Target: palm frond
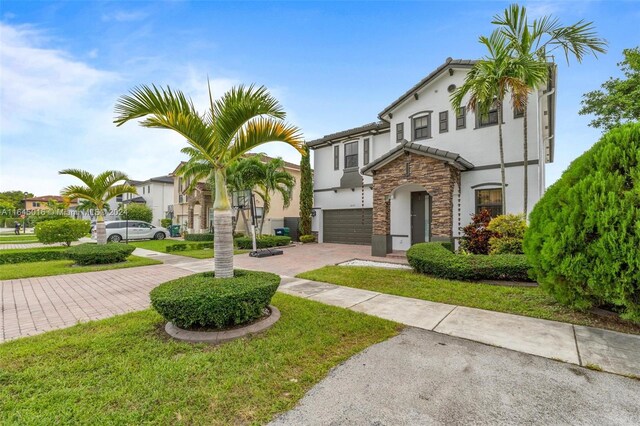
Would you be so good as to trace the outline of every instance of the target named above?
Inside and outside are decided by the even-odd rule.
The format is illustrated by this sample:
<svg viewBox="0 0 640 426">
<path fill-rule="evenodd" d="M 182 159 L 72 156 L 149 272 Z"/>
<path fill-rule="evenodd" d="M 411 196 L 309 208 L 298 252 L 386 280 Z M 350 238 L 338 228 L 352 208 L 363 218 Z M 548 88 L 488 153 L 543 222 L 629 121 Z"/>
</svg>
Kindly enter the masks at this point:
<svg viewBox="0 0 640 426">
<path fill-rule="evenodd" d="M 79 179 L 89 187 L 93 186 L 94 178 L 92 174 L 87 171 L 79 169 L 65 169 L 60 171 L 59 170 L 59 174 L 64 175 L 68 175 L 73 176 Z"/>
<path fill-rule="evenodd" d="M 238 158 L 245 153 L 265 143 L 272 142 L 283 142 L 288 144 L 300 152 L 303 152 L 303 142 L 300 130 L 296 127 L 275 119 L 262 117 L 248 122 L 246 126 L 239 131 L 233 144 L 230 148 L 228 160 L 232 161 Z"/>
</svg>

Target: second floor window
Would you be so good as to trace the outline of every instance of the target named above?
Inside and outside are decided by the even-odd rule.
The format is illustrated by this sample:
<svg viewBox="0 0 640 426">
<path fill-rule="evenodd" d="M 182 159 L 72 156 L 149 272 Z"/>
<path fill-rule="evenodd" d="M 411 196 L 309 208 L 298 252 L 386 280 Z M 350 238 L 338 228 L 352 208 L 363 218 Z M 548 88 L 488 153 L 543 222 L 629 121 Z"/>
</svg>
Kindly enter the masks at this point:
<svg viewBox="0 0 640 426">
<path fill-rule="evenodd" d="M 484 189 L 476 190 L 476 213 L 480 213 L 484 209 L 488 210 L 493 218 L 502 214 L 502 190 L 498 188 L 499 189 Z"/>
<path fill-rule="evenodd" d="M 339 170 L 339 145 L 335 145 L 334 148 L 334 170 Z"/>
<path fill-rule="evenodd" d="M 478 127 L 482 127 L 487 126 L 498 124 L 498 116 L 499 116 L 497 108 L 494 108 L 483 114 L 479 112 L 478 119 Z"/>
<path fill-rule="evenodd" d="M 370 140 L 369 138 L 365 138 L 363 142 L 363 164 L 366 165 L 370 162 Z"/>
<path fill-rule="evenodd" d="M 464 129 L 466 126 L 466 107 L 464 106 L 460 106 L 462 107 L 458 108 L 456 119 L 456 129 Z"/>
<path fill-rule="evenodd" d="M 344 168 L 351 168 L 358 167 L 358 142 L 353 142 L 345 144 L 344 149 Z"/>
<path fill-rule="evenodd" d="M 513 108 L 514 118 L 520 118 L 524 117 L 524 107 L 518 108 L 515 107 Z"/>
<path fill-rule="evenodd" d="M 448 111 L 444 111 L 439 113 L 439 132 L 442 133 L 448 132 Z"/>
<path fill-rule="evenodd" d="M 430 126 L 430 115 L 418 117 L 413 119 L 413 124 L 414 140 L 429 138 L 431 137 Z"/>
<path fill-rule="evenodd" d="M 123 200 L 123 195 L 121 194 L 122 195 L 117 195 L 116 198 L 116 202 L 122 202 Z"/>
<path fill-rule="evenodd" d="M 397 123 L 396 126 L 396 140 L 397 142 L 401 142 L 404 138 L 404 123 Z"/>
</svg>

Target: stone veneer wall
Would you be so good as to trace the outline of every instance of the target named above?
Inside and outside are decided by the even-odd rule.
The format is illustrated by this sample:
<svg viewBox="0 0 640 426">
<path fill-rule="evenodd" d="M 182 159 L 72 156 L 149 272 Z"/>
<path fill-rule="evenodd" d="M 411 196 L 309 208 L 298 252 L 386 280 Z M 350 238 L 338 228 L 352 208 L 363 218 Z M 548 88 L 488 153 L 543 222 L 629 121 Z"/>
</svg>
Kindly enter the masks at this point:
<svg viewBox="0 0 640 426">
<path fill-rule="evenodd" d="M 459 179 L 460 171 L 440 160 L 426 156 L 408 152 L 407 154 L 395 159 L 375 172 L 373 187 L 373 236 L 388 236 L 390 232 L 390 204 L 388 198 L 394 189 L 405 184 L 418 184 L 425 188 L 431 197 L 431 234 L 434 239 L 447 240 L 453 236 L 453 198 L 454 186 Z M 409 174 L 407 175 L 407 164 L 409 162 Z M 386 250 L 391 251 L 390 246 Z"/>
</svg>

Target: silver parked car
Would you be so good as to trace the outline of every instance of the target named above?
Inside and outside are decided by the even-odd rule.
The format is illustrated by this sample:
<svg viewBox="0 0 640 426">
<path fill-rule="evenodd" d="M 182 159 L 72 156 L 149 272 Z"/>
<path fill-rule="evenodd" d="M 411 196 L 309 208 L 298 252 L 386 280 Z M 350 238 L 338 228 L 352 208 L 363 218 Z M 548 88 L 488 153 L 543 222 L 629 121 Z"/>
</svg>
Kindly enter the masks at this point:
<svg viewBox="0 0 640 426">
<path fill-rule="evenodd" d="M 105 224 L 107 239 L 110 242 L 119 242 L 125 239 L 133 240 L 144 239 L 153 239 L 160 240 L 165 239 L 168 235 L 167 229 L 157 227 L 147 222 L 133 220 L 127 221 L 119 221 L 106 221 Z M 97 239 L 95 226 L 92 230 L 92 239 Z"/>
</svg>

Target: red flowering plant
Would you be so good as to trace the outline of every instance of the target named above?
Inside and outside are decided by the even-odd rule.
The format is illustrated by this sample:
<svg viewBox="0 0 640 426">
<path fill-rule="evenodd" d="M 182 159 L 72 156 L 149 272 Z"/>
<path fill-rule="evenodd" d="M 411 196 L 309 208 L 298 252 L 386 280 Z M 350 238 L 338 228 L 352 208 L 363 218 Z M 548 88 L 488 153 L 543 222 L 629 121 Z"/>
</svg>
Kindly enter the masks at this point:
<svg viewBox="0 0 640 426">
<path fill-rule="evenodd" d="M 489 254 L 490 247 L 489 242 L 491 237 L 495 236 L 495 233 L 488 228 L 488 226 L 492 218 L 491 213 L 486 209 L 482 209 L 480 212 L 472 216 L 472 222 L 463 228 L 462 227 L 463 237 L 461 244 L 463 250 L 470 253 L 477 254 Z"/>
</svg>

